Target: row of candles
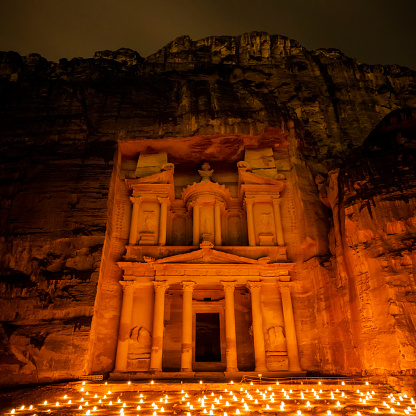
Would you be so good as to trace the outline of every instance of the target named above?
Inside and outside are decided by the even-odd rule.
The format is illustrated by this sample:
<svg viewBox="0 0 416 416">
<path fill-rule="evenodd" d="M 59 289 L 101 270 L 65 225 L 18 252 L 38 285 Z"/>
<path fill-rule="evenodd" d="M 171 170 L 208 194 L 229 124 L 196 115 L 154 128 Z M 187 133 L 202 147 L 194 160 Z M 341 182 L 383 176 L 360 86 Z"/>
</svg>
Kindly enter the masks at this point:
<svg viewBox="0 0 416 416">
<path fill-rule="evenodd" d="M 348 406 L 348 413 L 357 416 L 364 414 L 385 413 L 396 413 L 406 415 L 416 414 L 416 404 L 413 398 L 403 394 L 391 394 L 383 398 L 381 393 L 376 393 L 368 389 L 368 381 L 364 390 L 350 388 L 346 389 L 343 381 L 341 391 L 338 388 L 334 391 L 324 387 L 320 383 L 311 388 L 307 388 L 303 385 L 285 389 L 277 383 L 266 387 L 249 385 L 231 385 L 223 390 L 209 393 L 201 390 L 198 395 L 184 390 L 163 395 L 155 400 L 156 391 L 147 391 L 146 396 L 140 392 L 124 391 L 117 398 L 115 393 L 108 389 L 101 395 L 90 393 L 83 381 L 78 394 L 74 393 L 72 398 L 67 395 L 63 396 L 61 400 L 52 402 L 45 400 L 38 405 L 22 406 L 10 410 L 9 414 L 22 416 L 27 415 L 39 416 L 39 413 L 57 414 L 59 409 L 61 415 L 63 408 L 81 415 L 99 415 L 110 414 L 148 416 L 161 416 L 167 413 L 183 413 L 189 416 L 200 414 L 223 416 L 247 414 L 251 412 L 265 411 L 282 412 L 296 416 L 301 416 L 311 410 L 322 415 L 329 416 L 334 412 L 340 411 Z M 93 389 L 97 389 L 97 384 L 89 386 Z M 106 382 L 102 387 L 107 387 Z M 355 413 L 350 412 L 354 408 Z"/>
</svg>

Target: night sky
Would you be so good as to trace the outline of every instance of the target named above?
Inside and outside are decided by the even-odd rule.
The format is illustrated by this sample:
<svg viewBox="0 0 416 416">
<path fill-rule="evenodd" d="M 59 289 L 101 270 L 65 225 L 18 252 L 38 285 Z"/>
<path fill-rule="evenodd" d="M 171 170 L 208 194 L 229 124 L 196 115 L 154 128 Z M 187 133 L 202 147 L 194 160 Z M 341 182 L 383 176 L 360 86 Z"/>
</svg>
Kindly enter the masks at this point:
<svg viewBox="0 0 416 416">
<path fill-rule="evenodd" d="M 95 51 L 108 49 L 115 50 L 121 47 L 127 47 L 137 51 L 145 57 L 153 53 L 180 35 L 190 35 L 193 40 L 213 35 L 237 35 L 254 30 L 284 35 L 297 40 L 308 49 L 327 48 L 336 48 L 364 63 L 398 64 L 416 69 L 416 0 L 269 0 L 57 0 L 0 0 L 0 50 L 14 50 L 24 55 L 35 51 L 50 60 L 56 61 L 61 58 L 92 57 Z"/>
</svg>

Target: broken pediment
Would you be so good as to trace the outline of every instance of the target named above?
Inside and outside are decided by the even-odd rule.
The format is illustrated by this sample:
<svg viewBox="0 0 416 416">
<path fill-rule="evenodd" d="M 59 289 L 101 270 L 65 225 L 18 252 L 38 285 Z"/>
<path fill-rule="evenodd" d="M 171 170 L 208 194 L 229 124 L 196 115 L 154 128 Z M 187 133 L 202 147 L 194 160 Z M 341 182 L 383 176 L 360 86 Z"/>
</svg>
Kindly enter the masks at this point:
<svg viewBox="0 0 416 416">
<path fill-rule="evenodd" d="M 239 178 L 241 184 L 253 184 L 276 185 L 280 187 L 282 191 L 284 187 L 284 181 L 285 179 L 283 175 L 276 175 L 280 177 L 275 179 L 274 179 L 261 176 L 255 173 L 250 172 L 245 169 L 239 169 Z"/>
<path fill-rule="evenodd" d="M 158 153 L 148 154 L 144 153 L 140 153 L 135 172 L 135 176 L 138 178 L 144 177 L 159 173 L 162 171 L 162 166 L 168 163 L 167 156 L 167 152 L 160 152 Z"/>
<path fill-rule="evenodd" d="M 126 179 L 126 183 L 129 188 L 132 188 L 136 184 L 173 184 L 174 164 L 168 163 L 163 166 L 163 170 L 158 173 L 152 174 L 148 176 L 142 177 L 135 179 Z"/>
</svg>

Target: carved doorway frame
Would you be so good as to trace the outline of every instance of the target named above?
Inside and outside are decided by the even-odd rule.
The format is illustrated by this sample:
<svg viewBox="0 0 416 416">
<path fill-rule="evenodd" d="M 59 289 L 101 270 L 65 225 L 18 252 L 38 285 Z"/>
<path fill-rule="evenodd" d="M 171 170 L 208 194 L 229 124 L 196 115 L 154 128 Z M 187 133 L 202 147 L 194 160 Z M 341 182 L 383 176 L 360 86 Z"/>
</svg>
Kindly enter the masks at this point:
<svg viewBox="0 0 416 416">
<path fill-rule="evenodd" d="M 225 371 L 226 367 L 226 348 L 225 325 L 225 304 L 224 300 L 214 301 L 199 301 L 193 300 L 192 309 L 192 325 L 193 329 L 192 346 L 192 365 L 193 371 L 220 372 Z M 196 362 L 195 359 L 196 331 L 196 313 L 219 313 L 220 334 L 221 362 Z"/>
</svg>

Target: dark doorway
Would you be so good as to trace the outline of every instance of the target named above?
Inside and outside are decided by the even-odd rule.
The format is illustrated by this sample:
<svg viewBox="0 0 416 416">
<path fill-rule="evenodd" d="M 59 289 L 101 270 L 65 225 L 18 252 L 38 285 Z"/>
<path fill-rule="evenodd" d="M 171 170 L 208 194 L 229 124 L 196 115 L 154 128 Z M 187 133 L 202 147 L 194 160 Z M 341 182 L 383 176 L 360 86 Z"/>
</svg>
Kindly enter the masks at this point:
<svg viewBox="0 0 416 416">
<path fill-rule="evenodd" d="M 196 313 L 196 328 L 195 351 L 195 362 L 221 362 L 220 326 L 219 313 Z"/>
</svg>

